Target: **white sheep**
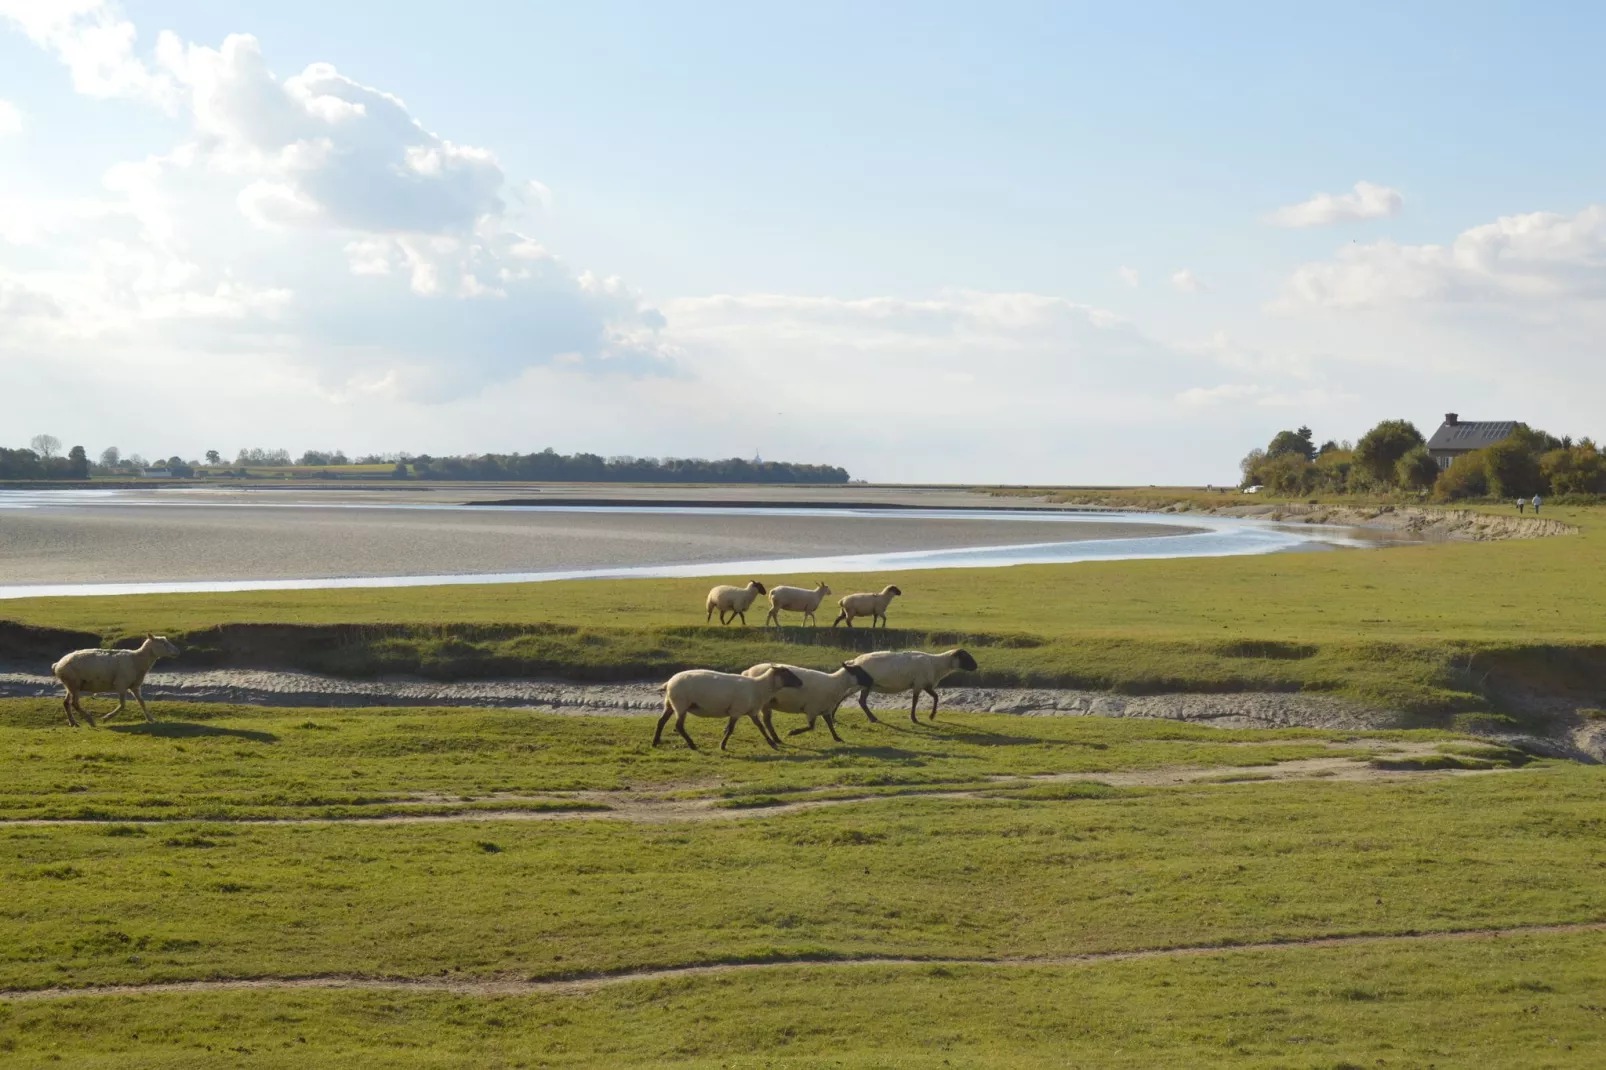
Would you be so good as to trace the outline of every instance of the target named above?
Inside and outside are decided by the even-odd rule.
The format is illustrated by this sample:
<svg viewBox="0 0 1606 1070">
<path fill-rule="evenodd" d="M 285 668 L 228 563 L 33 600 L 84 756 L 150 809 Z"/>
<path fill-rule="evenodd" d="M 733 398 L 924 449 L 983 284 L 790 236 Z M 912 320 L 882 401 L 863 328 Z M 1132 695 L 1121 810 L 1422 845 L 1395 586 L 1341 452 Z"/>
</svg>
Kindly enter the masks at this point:
<svg viewBox="0 0 1606 1070">
<path fill-rule="evenodd" d="M 663 729 L 671 716 L 675 716 L 675 730 L 694 751 L 697 747 L 683 726 L 687 715 L 727 718 L 728 722 L 720 747 L 724 750 L 738 720 L 748 716 L 772 748 L 778 747 L 778 740 L 773 738 L 760 718 L 761 709 L 781 688 L 801 686 L 798 677 L 787 668 L 772 666 L 756 677 L 705 670 L 689 670 L 676 674 L 662 688 L 665 692 L 664 710 L 656 728 L 653 745 L 659 745 Z"/>
<path fill-rule="evenodd" d="M 878 593 L 856 593 L 845 596 L 839 600 L 839 614 L 832 626 L 845 622 L 850 629 L 854 618 L 867 615 L 872 617 L 872 629 L 879 618 L 882 627 L 886 627 L 886 612 L 893 598 L 904 593 L 896 586 L 889 585 Z"/>
<path fill-rule="evenodd" d="M 141 646 L 133 650 L 119 650 L 94 648 L 75 651 L 63 657 L 52 666 L 53 673 L 66 689 L 64 704 L 69 724 L 74 727 L 79 726 L 73 715 L 75 709 L 92 728 L 96 726 L 95 719 L 80 706 L 81 694 L 117 693 L 119 706 L 102 718 L 103 722 L 123 711 L 130 691 L 136 697 L 148 723 L 155 723 L 141 695 L 142 682 L 158 658 L 179 656 L 179 648 L 165 637 L 148 634 Z"/>
<path fill-rule="evenodd" d="M 930 654 L 918 651 L 880 651 L 862 655 L 845 664 L 861 668 L 873 678 L 873 684 L 862 689 L 859 696 L 860 707 L 872 722 L 878 722 L 865 701 L 870 692 L 889 693 L 912 692 L 911 722 L 918 723 L 917 712 L 921 693 L 925 692 L 932 697 L 931 720 L 935 720 L 938 701 L 936 686 L 945 677 L 955 671 L 976 671 L 976 660 L 965 650 L 956 648 L 940 654 Z"/>
<path fill-rule="evenodd" d="M 722 626 L 739 616 L 746 627 L 745 612 L 752 604 L 758 595 L 767 593 L 765 588 L 758 580 L 752 580 L 744 587 L 725 585 L 716 586 L 709 591 L 706 602 L 707 614 L 705 621 L 710 621 L 717 608 L 719 612 Z"/>
<path fill-rule="evenodd" d="M 835 742 L 843 743 L 835 728 L 835 714 L 842 701 L 856 689 L 873 686 L 874 680 L 864 669 L 845 663 L 837 671 L 829 673 L 795 666 L 763 663 L 744 671 L 744 676 L 757 677 L 774 668 L 784 668 L 791 672 L 800 682 L 798 687 L 783 687 L 763 706 L 763 720 L 772 738 L 777 738 L 771 717 L 773 711 L 802 714 L 807 718 L 806 726 L 789 731 L 789 737 L 814 730 L 817 719 L 823 718 Z"/>
<path fill-rule="evenodd" d="M 769 590 L 770 609 L 765 622 L 766 626 L 773 620 L 778 629 L 781 625 L 778 613 L 783 610 L 802 613 L 805 623 L 815 620 L 815 614 L 824 597 L 832 593 L 831 589 L 821 580 L 815 589 L 809 589 L 787 586 L 776 586 Z"/>
</svg>

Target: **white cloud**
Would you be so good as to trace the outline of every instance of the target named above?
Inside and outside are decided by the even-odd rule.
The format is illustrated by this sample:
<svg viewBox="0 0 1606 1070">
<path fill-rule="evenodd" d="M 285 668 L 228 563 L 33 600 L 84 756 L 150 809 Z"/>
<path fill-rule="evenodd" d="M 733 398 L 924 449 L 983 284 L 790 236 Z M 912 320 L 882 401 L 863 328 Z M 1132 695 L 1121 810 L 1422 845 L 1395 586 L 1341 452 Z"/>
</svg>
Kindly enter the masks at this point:
<svg viewBox="0 0 1606 1070">
<path fill-rule="evenodd" d="M 1184 268 L 1178 270 L 1171 275 L 1170 280 L 1173 287 L 1182 293 L 1198 293 L 1206 288 L 1191 269 Z"/>
<path fill-rule="evenodd" d="M 1123 266 L 1117 270 L 1116 274 L 1118 279 L 1124 284 L 1131 288 L 1138 288 L 1140 284 L 1140 276 L 1138 271 L 1133 268 Z"/>
<path fill-rule="evenodd" d="M 24 126 L 23 113 L 10 101 L 0 99 L 0 137 L 20 134 Z"/>
<path fill-rule="evenodd" d="M 1302 265 L 1287 281 L 1281 308 L 1318 307 L 1347 308 L 1475 302 L 1556 310 L 1562 302 L 1597 302 L 1606 297 L 1606 206 L 1594 205 L 1570 216 L 1545 211 L 1509 216 L 1466 230 L 1447 245 L 1403 245 L 1388 241 L 1345 246 L 1333 260 Z"/>
<path fill-rule="evenodd" d="M 509 224 L 504 196 L 525 208 L 546 196 L 539 183 L 510 180 L 491 151 L 452 142 L 422 126 L 398 97 L 355 81 L 324 62 L 282 80 L 271 71 L 254 37 L 232 34 L 216 49 L 161 35 L 150 67 L 134 54 L 134 28 L 112 5 L 86 0 L 39 4 L 0 0 L 0 12 L 67 64 L 81 93 L 140 97 L 180 109 L 193 126 L 186 141 L 106 171 L 103 196 L 77 204 L 0 198 L 0 282 L 52 302 L 64 315 L 28 324 L 30 345 L 92 340 L 108 356 L 156 345 L 205 353 L 251 347 L 312 370 L 326 389 L 367 389 L 385 382 L 402 394 L 439 400 L 517 377 L 526 367 L 563 357 L 580 373 L 662 374 L 673 370 L 673 350 L 659 338 L 665 319 L 625 283 L 574 269 Z"/>
<path fill-rule="evenodd" d="M 69 70 L 75 90 L 92 97 L 141 97 L 163 103 L 169 102 L 174 88 L 163 75 L 152 72 L 135 54 L 136 30 L 116 6 L 102 0 L 0 0 L 0 17 L 11 21 L 36 44 L 57 56 Z"/>
<path fill-rule="evenodd" d="M 1397 216 L 1403 208 L 1404 196 L 1399 190 L 1365 181 L 1358 181 L 1349 194 L 1318 193 L 1305 201 L 1279 208 L 1266 218 L 1269 223 L 1282 227 L 1303 228 L 1346 222 L 1357 222 Z"/>
</svg>

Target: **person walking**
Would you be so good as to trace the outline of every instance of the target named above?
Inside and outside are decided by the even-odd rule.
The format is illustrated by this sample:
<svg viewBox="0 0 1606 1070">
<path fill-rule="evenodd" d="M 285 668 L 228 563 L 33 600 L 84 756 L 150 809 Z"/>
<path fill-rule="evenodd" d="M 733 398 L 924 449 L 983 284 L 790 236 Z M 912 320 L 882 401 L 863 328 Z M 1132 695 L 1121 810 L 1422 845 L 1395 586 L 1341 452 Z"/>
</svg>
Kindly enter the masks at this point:
<svg viewBox="0 0 1606 1070">
<path fill-rule="evenodd" d="M 1540 514 L 1541 498 L 1536 492 L 1532 499 L 1532 505 L 1536 515 Z"/>
<path fill-rule="evenodd" d="M 1524 513 L 1525 509 L 1525 500 L 1519 497 L 1515 500 L 1520 514 Z"/>
</svg>

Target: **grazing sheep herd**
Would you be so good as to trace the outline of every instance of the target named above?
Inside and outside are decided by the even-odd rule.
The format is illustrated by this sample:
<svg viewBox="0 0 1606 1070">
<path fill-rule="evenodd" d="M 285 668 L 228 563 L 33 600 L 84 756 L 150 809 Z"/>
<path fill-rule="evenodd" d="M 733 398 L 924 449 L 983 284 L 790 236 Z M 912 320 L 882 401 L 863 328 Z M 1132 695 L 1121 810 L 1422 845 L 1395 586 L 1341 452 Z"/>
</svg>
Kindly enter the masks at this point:
<svg viewBox="0 0 1606 1070">
<path fill-rule="evenodd" d="M 719 747 L 724 750 L 739 720 L 749 719 L 772 749 L 781 745 L 771 717 L 776 712 L 802 715 L 807 722 L 787 735 L 809 732 L 823 719 L 833 740 L 843 742 L 836 729 L 836 712 L 844 700 L 857 690 L 859 706 L 871 723 L 880 723 L 867 704 L 869 694 L 911 694 L 910 720 L 917 724 L 921 695 L 932 697 L 930 720 L 936 720 L 939 698 L 936 686 L 955 671 L 975 672 L 978 663 L 966 650 L 956 648 L 936 655 L 918 651 L 878 651 L 860 655 L 830 672 L 766 661 L 737 674 L 701 669 L 679 672 L 663 685 L 664 703 L 652 743 L 660 745 L 665 726 L 673 719 L 675 732 L 695 751 L 696 745 L 684 728 L 687 716 L 719 718 L 728 722 Z M 118 707 L 100 719 L 103 723 L 124 710 L 130 693 L 138 702 L 148 724 L 155 723 L 140 688 L 158 658 L 179 656 L 180 649 L 166 637 L 149 634 L 137 649 L 81 649 L 65 655 L 51 667 L 65 691 L 63 706 L 70 726 L 79 727 L 75 712 L 92 728 L 98 723 L 80 704 L 84 694 L 117 694 Z M 738 618 L 746 626 L 745 614 L 759 595 L 768 595 L 771 605 L 764 624 L 780 626 L 781 611 L 800 613 L 804 621 L 817 623 L 815 614 L 831 587 L 821 581 L 813 589 L 785 586 L 768 588 L 754 579 L 744 586 L 718 585 L 707 592 L 705 622 L 710 623 L 717 609 L 722 626 Z M 889 584 L 879 592 L 847 594 L 838 600 L 839 613 L 832 626 L 866 616 L 886 629 L 887 607 L 903 591 Z"/>
</svg>

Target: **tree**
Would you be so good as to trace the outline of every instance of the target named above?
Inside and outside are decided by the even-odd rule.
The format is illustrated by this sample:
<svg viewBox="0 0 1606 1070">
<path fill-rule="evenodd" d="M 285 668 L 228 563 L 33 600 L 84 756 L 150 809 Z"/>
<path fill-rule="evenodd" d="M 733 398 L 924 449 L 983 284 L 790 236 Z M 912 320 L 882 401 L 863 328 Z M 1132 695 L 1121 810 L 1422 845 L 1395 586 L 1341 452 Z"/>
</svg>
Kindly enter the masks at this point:
<svg viewBox="0 0 1606 1070">
<path fill-rule="evenodd" d="M 114 446 L 110 446 L 102 451 L 99 458 L 99 463 L 103 468 L 110 469 L 114 469 L 118 467 L 121 461 L 121 457 L 120 450 Z"/>
<path fill-rule="evenodd" d="M 80 445 L 75 445 L 69 450 L 67 472 L 68 478 L 77 479 L 85 479 L 89 478 L 90 463 L 85 449 Z"/>
<path fill-rule="evenodd" d="M 1382 486 L 1392 485 L 1396 477 L 1396 466 L 1402 457 L 1416 447 L 1424 445 L 1424 438 L 1413 424 L 1405 420 L 1385 420 L 1373 427 L 1356 445 L 1353 458 L 1354 467 L 1373 483 Z"/>
<path fill-rule="evenodd" d="M 1478 450 L 1457 457 L 1439 477 L 1435 486 L 1435 496 L 1442 500 L 1454 500 L 1485 497 L 1488 493 L 1489 483 L 1485 460 L 1486 451 Z"/>
<path fill-rule="evenodd" d="M 1429 453 L 1425 446 L 1417 446 L 1402 456 L 1396 464 L 1395 479 L 1398 485 L 1404 488 L 1414 490 L 1430 490 L 1438 478 L 1440 470 L 1437 462 Z"/>
<path fill-rule="evenodd" d="M 1543 491 L 1539 460 L 1528 447 L 1531 440 L 1514 435 L 1483 450 L 1488 480 L 1488 493 L 1495 498 L 1528 497 Z"/>
<path fill-rule="evenodd" d="M 216 450 L 208 450 L 205 454 L 206 462 L 210 465 L 218 465 L 222 463 L 221 453 Z"/>
<path fill-rule="evenodd" d="M 1307 461 L 1313 461 L 1318 453 L 1313 442 L 1313 434 L 1309 426 L 1302 426 L 1296 431 L 1281 430 L 1271 441 L 1266 450 L 1267 459 L 1274 459 L 1287 455 L 1300 455 Z"/>
<path fill-rule="evenodd" d="M 40 458 L 47 461 L 60 455 L 61 441 L 53 435 L 45 434 L 34 435 L 30 442 L 30 446 Z"/>
<path fill-rule="evenodd" d="M 1264 481 L 1261 476 L 1261 471 L 1268 459 L 1266 451 L 1259 448 L 1254 448 L 1240 461 L 1240 468 L 1242 477 L 1240 485 L 1244 487 L 1263 485 Z"/>
</svg>

